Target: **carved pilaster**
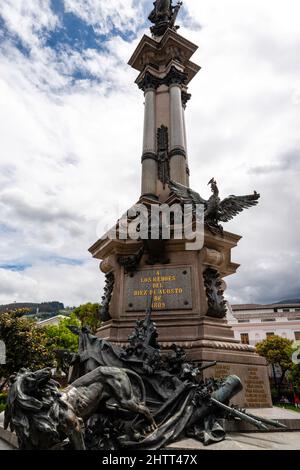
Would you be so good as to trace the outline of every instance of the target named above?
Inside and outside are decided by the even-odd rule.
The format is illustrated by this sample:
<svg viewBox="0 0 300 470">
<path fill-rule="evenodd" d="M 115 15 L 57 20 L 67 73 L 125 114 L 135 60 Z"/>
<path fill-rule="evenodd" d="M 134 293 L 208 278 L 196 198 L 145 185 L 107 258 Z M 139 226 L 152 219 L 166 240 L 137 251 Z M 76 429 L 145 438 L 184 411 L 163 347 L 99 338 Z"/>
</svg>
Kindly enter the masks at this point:
<svg viewBox="0 0 300 470">
<path fill-rule="evenodd" d="M 161 182 L 165 185 L 169 181 L 170 175 L 169 165 L 168 146 L 168 128 L 162 125 L 157 131 L 157 138 L 158 160 L 158 177 Z"/>
</svg>

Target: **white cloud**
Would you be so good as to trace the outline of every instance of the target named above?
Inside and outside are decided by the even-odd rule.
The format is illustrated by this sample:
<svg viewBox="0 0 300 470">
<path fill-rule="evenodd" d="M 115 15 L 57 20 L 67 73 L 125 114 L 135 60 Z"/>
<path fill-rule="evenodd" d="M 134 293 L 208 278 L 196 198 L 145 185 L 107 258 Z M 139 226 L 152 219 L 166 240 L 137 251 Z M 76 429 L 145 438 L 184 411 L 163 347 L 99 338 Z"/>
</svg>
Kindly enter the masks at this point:
<svg viewBox="0 0 300 470">
<path fill-rule="evenodd" d="M 1 0 L 1 6 L 0 13 L 5 22 L 9 32 L 19 37 L 26 46 L 32 47 L 39 46 L 47 35 L 47 32 L 56 28 L 59 23 L 58 17 L 52 12 L 50 4 L 50 0 Z"/>
<path fill-rule="evenodd" d="M 0 263 L 21 262 L 33 264 L 22 273 L 0 269 L 0 302 L 58 299 L 70 304 L 101 298 L 99 289 L 103 281 L 96 260 L 91 260 L 87 248 L 97 239 L 96 226 L 111 223 L 138 198 L 143 121 L 143 97 L 134 84 L 136 73 L 126 65 L 142 33 L 141 8 L 151 10 L 152 3 L 143 1 L 136 12 L 133 0 L 110 2 L 65 0 L 66 8 L 89 23 L 98 31 L 112 31 L 112 26 L 128 31 L 139 31 L 138 38 L 129 42 L 113 35 L 102 52 L 88 47 L 80 53 L 66 45 L 58 52 L 45 46 L 45 37 L 59 26 L 59 20 L 49 9 L 49 1 L 5 1 L 1 3 L 0 11 L 11 34 L 17 35 L 32 51 L 28 57 L 20 53 L 8 36 L 0 47 L 0 224 L 7 226 L 0 239 Z M 232 193 L 242 194 L 256 189 L 263 194 L 260 205 L 238 217 L 225 228 L 245 236 L 233 253 L 233 260 L 242 263 L 239 273 L 227 279 L 230 298 L 236 301 L 259 301 L 292 295 L 299 287 L 293 273 L 298 272 L 299 264 L 298 180 L 300 144 L 299 131 L 300 106 L 296 98 L 299 88 L 299 62 L 296 56 L 300 41 L 298 1 L 272 1 L 272 6 L 258 0 L 201 0 L 190 0 L 183 6 L 189 14 L 179 32 L 200 46 L 194 60 L 203 67 L 190 86 L 193 96 L 187 107 L 187 120 L 192 187 L 208 197 L 207 181 L 214 175 L 218 180 L 222 197 Z M 83 266 L 58 265 L 44 261 L 49 255 L 83 260 Z M 100 79 L 73 81 L 72 75 L 78 68 Z M 201 22 L 202 29 L 194 27 Z"/>
<path fill-rule="evenodd" d="M 101 298 L 101 294 L 103 283 L 95 268 L 95 263 L 88 261 L 82 266 L 71 266 L 64 264 L 55 265 L 55 264 L 38 263 L 24 272 L 14 272 L 0 269 L 0 282 L 1 286 L 0 299 L 0 303 L 13 302 L 40 302 L 44 299 L 52 300 L 63 299 L 66 305 L 72 306 L 80 304 L 83 300 L 87 300 L 94 302 L 99 302 Z"/>
<path fill-rule="evenodd" d="M 100 34 L 108 34 L 114 28 L 128 32 L 135 30 L 144 20 L 141 14 L 141 4 L 133 0 L 112 0 L 99 2 L 98 0 L 64 0 L 64 4 L 67 12 L 71 12 L 77 15 L 89 24 L 93 25 L 96 31 Z"/>
</svg>

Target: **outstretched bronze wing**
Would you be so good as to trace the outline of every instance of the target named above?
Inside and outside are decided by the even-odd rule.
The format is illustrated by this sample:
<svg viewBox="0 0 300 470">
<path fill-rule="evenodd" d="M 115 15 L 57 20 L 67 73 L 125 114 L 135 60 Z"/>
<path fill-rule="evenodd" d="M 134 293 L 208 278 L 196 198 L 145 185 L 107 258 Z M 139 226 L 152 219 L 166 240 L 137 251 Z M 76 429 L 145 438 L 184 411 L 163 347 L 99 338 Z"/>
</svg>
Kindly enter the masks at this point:
<svg viewBox="0 0 300 470">
<path fill-rule="evenodd" d="M 202 198 L 198 193 L 192 190 L 192 189 L 170 179 L 169 183 L 169 187 L 172 193 L 173 193 L 180 199 L 182 203 L 195 205 L 198 204 L 202 204 L 206 205 L 207 201 Z"/>
<path fill-rule="evenodd" d="M 219 210 L 219 221 L 226 222 L 230 220 L 235 216 L 242 211 L 258 204 L 258 201 L 261 195 L 255 192 L 251 195 L 239 196 L 232 195 L 226 198 L 220 203 Z"/>
</svg>

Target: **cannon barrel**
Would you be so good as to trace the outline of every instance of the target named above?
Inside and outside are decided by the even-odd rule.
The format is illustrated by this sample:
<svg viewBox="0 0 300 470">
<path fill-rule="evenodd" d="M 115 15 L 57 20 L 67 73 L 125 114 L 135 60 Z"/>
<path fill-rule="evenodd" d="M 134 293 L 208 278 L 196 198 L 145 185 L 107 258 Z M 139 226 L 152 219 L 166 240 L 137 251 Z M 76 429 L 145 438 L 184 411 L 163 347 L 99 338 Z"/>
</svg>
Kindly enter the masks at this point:
<svg viewBox="0 0 300 470">
<path fill-rule="evenodd" d="M 265 430 L 265 431 L 269 429 L 263 422 L 257 419 L 251 417 L 245 413 L 242 412 L 229 406 L 228 406 L 212 397 L 211 402 L 218 407 L 221 408 L 228 413 L 229 416 L 234 416 L 232 417 L 238 418 L 253 425 L 261 430 Z"/>
<path fill-rule="evenodd" d="M 250 417 L 258 420 L 265 424 L 273 427 L 282 429 L 286 429 L 287 427 L 286 425 L 276 420 L 272 420 L 260 417 L 258 417 L 247 412 L 244 412 L 244 414 Z"/>
</svg>

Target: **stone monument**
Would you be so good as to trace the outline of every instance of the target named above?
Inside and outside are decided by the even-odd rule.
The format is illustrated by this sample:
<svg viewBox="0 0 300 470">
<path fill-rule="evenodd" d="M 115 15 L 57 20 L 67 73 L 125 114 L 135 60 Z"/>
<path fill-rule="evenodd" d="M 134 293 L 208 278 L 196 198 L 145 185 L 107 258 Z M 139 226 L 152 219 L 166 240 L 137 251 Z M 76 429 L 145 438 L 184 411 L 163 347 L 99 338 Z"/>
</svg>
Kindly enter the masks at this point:
<svg viewBox="0 0 300 470">
<path fill-rule="evenodd" d="M 213 195 L 207 202 L 189 188 L 189 170 L 185 118 L 186 106 L 191 97 L 187 88 L 201 68 L 190 60 L 198 47 L 179 34 L 175 24 L 181 3 L 173 6 L 171 1 L 157 0 L 150 15 L 152 37 L 144 35 L 129 61 L 129 65 L 139 72 L 136 83 L 144 95 L 145 106 L 142 162 L 141 195 L 138 203 L 149 209 L 153 206 L 157 208 L 188 205 L 195 215 L 196 206 L 202 206 L 204 214 L 203 243 L 200 247 L 186 249 L 188 240 L 183 237 L 179 239 L 173 236 L 175 223 L 171 221 L 170 238 L 163 239 L 160 226 L 159 236 L 153 239 L 146 236 L 132 239 L 120 236 L 121 229 L 120 222 L 116 223 L 116 237 L 103 236 L 89 250 L 94 258 L 101 260 L 100 269 L 107 276 L 101 311 L 102 325 L 98 332 L 98 336 L 118 345 L 124 345 L 137 319 L 142 318 L 151 298 L 154 320 L 157 324 L 162 347 L 167 350 L 175 343 L 187 351 L 189 359 L 201 362 L 217 361 L 215 368 L 202 372 L 219 378 L 234 374 L 238 375 L 244 384 L 244 389 L 238 396 L 237 403 L 248 408 L 270 407 L 271 400 L 267 367 L 264 359 L 256 354 L 252 346 L 242 344 L 234 338 L 234 334 L 226 319 L 226 303 L 223 295 L 225 287 L 224 277 L 235 273 L 239 265 L 232 260 L 231 252 L 242 237 L 224 230 L 219 222 L 226 222 L 243 210 L 257 204 L 259 197 L 257 193 L 247 196 L 231 196 L 221 201 L 217 184 L 213 178 L 210 183 Z M 132 218 L 128 217 L 127 222 L 132 222 Z"/>
</svg>

